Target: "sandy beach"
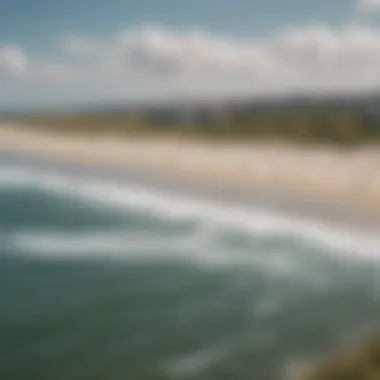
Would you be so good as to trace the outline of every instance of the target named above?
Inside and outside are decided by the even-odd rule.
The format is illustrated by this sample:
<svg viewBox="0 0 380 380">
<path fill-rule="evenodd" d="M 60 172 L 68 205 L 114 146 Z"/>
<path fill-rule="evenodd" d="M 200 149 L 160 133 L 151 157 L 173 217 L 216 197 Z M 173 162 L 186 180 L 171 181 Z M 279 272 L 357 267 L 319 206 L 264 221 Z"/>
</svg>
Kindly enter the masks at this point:
<svg viewBox="0 0 380 380">
<path fill-rule="evenodd" d="M 373 148 L 361 148 L 346 151 L 324 147 L 299 147 L 279 143 L 235 144 L 216 144 L 163 137 L 130 138 L 60 135 L 55 134 L 33 128 L 27 128 L 16 125 L 3 124 L 0 129 L 0 147 L 1 151 L 16 152 L 59 159 L 66 162 L 118 167 L 132 167 L 149 170 L 173 178 L 195 182 L 230 185 L 250 191 L 261 191 L 261 197 L 271 188 L 291 194 L 294 199 L 308 198 L 318 200 L 314 207 L 322 213 L 338 214 L 328 205 L 339 204 L 361 211 L 365 215 L 369 214 L 380 215 L 380 150 Z M 339 219 L 347 219 L 344 214 Z"/>
</svg>

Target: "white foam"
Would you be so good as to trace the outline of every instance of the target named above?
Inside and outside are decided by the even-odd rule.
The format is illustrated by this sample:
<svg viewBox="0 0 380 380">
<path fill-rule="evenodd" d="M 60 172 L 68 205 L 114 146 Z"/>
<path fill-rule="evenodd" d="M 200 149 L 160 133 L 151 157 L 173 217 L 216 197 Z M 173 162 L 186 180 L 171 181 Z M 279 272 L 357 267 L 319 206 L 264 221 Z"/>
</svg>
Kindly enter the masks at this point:
<svg viewBox="0 0 380 380">
<path fill-rule="evenodd" d="M 120 228 L 107 231 L 75 232 L 66 232 L 29 230 L 23 231 L 17 230 L 0 234 L 0 243 L 1 247 L 11 251 L 14 255 L 29 256 L 46 260 L 63 259 L 80 259 L 111 260 L 156 261 L 185 262 L 208 269 L 229 268 L 250 268 L 265 272 L 278 277 L 290 278 L 304 282 L 309 279 L 307 268 L 286 252 L 257 252 L 257 247 L 252 246 L 244 249 L 223 249 L 218 246 L 220 236 L 211 231 L 211 235 L 207 238 L 206 234 L 199 229 L 179 233 L 135 232 L 127 231 Z"/>
<path fill-rule="evenodd" d="M 164 371 L 166 375 L 174 379 L 185 378 L 193 378 L 205 372 L 225 358 L 228 355 L 229 351 L 225 346 L 222 345 L 211 347 L 179 357 L 169 360 L 164 366 Z"/>
<path fill-rule="evenodd" d="M 68 233 L 28 231 L 13 231 L 15 232 L 0 235 L 0 241 L 2 245 L 17 251 L 18 254 L 25 254 L 42 257 L 56 258 L 73 256 L 71 257 L 80 258 L 85 256 L 98 257 L 117 258 L 126 257 L 130 258 L 135 256 L 140 258 L 156 256 L 160 258 L 170 257 L 175 255 L 179 258 L 184 257 L 186 253 L 192 250 L 191 239 L 193 235 L 180 236 L 176 236 L 141 233 L 134 233 L 123 231 L 116 231 L 102 232 L 96 231 L 88 232 Z"/>
<path fill-rule="evenodd" d="M 205 267 L 209 266 L 213 268 L 231 266 L 254 267 L 266 271 L 283 275 L 289 275 L 294 277 L 297 268 L 293 267 L 293 271 L 284 272 L 278 268 L 276 260 L 272 260 L 268 257 L 260 259 L 249 250 L 223 250 L 213 247 L 211 243 L 206 243 L 199 231 L 191 232 L 182 235 L 164 234 L 150 234 L 139 232 L 135 233 L 119 230 L 104 232 L 59 233 L 51 231 L 40 232 L 36 231 L 16 231 L 0 235 L 0 244 L 18 255 L 26 255 L 50 260 L 64 258 L 81 259 L 79 258 L 130 260 L 157 260 L 184 261 Z"/>
<path fill-rule="evenodd" d="M 207 225 L 222 225 L 233 226 L 246 230 L 255 235 L 268 235 L 285 234 L 302 240 L 308 244 L 312 244 L 330 249 L 332 254 L 336 255 L 340 254 L 345 259 L 349 253 L 351 258 L 358 258 L 362 260 L 380 260 L 380 236 L 357 234 L 342 228 L 331 228 L 318 221 L 255 209 L 226 206 L 221 203 L 186 197 L 182 197 L 168 192 L 164 193 L 150 189 L 109 181 L 82 179 L 77 177 L 50 171 L 33 169 L 22 167 L 0 168 L 0 186 L 4 187 L 25 186 L 35 187 L 65 196 L 79 198 L 86 201 L 101 203 L 112 207 L 143 210 L 163 218 L 188 219 L 195 219 L 203 222 Z"/>
</svg>

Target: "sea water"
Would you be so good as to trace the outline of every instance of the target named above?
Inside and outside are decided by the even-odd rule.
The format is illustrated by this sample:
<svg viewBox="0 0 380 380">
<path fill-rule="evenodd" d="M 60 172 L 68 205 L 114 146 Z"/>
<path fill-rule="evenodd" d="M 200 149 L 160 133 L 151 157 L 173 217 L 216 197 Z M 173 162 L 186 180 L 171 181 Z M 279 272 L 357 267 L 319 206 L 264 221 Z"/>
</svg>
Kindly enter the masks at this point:
<svg viewBox="0 0 380 380">
<path fill-rule="evenodd" d="M 129 184 L 74 176 L 52 169 L 14 165 L 0 165 L 0 379 L 109 380 L 204 379 L 233 380 L 248 379 L 269 380 L 296 378 L 304 369 L 378 326 L 380 319 L 380 238 L 360 236 L 312 222 L 245 208 L 224 207 L 223 204 L 182 198 Z"/>
</svg>

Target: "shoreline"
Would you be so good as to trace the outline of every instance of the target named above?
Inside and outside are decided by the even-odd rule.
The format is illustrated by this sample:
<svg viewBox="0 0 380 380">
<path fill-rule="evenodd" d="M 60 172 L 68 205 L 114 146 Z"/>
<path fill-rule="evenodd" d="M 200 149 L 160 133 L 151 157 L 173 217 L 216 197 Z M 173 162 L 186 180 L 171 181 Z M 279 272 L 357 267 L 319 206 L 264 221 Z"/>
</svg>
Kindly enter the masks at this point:
<svg viewBox="0 0 380 380">
<path fill-rule="evenodd" d="M 157 138 L 133 138 L 123 141 L 113 138 L 66 137 L 29 130 L 24 127 L 8 125 L 0 129 L 0 162 L 4 162 L 4 157 L 13 162 L 20 161 L 32 166 L 47 161 L 83 175 L 120 180 L 124 182 L 202 199 L 221 200 L 225 204 L 263 209 L 293 216 L 301 217 L 351 229 L 376 233 L 380 230 L 380 152 L 373 150 L 349 152 L 292 147 L 284 145 L 262 144 L 242 146 L 209 144 Z M 344 170 L 352 174 L 344 188 Z M 356 180 L 356 188 L 349 188 L 350 181 Z M 372 198 L 365 198 L 368 193 L 372 193 Z M 291 185 L 297 179 L 298 186 Z M 341 187 L 337 186 L 342 176 Z"/>
</svg>

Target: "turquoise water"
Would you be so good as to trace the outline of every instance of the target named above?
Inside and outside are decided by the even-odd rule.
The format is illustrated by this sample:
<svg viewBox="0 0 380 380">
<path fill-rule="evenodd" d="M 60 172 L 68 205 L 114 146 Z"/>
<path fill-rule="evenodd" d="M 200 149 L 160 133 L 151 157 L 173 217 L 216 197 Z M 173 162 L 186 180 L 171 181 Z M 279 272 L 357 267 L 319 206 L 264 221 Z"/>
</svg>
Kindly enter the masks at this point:
<svg viewBox="0 0 380 380">
<path fill-rule="evenodd" d="M 233 210 L 216 211 L 206 206 L 147 194 L 127 186 L 92 183 L 54 173 L 25 169 L 16 171 L 4 166 L 0 168 L 0 374 L 2 380 L 37 379 L 87 380 L 104 379 L 201 379 L 261 379 L 266 380 L 288 378 L 307 365 L 326 356 L 337 347 L 347 344 L 367 330 L 375 327 L 380 315 L 379 291 L 380 245 L 313 227 L 252 213 L 234 214 Z"/>
</svg>

